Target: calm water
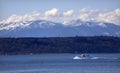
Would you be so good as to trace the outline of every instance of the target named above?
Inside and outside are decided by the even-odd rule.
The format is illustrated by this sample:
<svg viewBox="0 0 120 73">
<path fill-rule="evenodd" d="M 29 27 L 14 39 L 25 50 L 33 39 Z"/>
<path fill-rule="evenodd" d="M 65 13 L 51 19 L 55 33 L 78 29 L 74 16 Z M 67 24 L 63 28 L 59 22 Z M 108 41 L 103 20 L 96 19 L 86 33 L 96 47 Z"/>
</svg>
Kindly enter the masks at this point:
<svg viewBox="0 0 120 73">
<path fill-rule="evenodd" d="M 91 57 L 97 57 L 97 59 L 92 59 L 80 60 L 76 60 L 72 58 L 77 55 L 79 54 L 42 54 L 40 55 L 24 55 L 8 56 L 0 56 L 0 73 L 120 73 L 120 54 L 90 54 Z"/>
</svg>

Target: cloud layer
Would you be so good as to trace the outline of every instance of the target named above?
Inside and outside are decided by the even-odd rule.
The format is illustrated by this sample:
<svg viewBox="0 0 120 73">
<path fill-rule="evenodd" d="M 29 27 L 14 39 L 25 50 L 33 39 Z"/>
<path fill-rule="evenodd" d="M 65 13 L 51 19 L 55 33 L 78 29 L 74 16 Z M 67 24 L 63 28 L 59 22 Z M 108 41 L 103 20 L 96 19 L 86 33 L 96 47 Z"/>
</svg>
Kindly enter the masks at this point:
<svg viewBox="0 0 120 73">
<path fill-rule="evenodd" d="M 46 20 L 50 21 L 59 22 L 66 24 L 70 21 L 73 20 L 81 19 L 79 20 L 84 21 L 91 21 L 102 22 L 106 22 L 113 23 L 117 25 L 120 25 L 120 8 L 116 9 L 112 11 L 104 10 L 102 11 L 95 9 L 94 10 L 92 9 L 83 8 L 77 11 L 76 12 L 72 9 L 62 12 L 58 9 L 57 8 L 53 8 L 49 10 L 48 10 L 43 13 L 42 13 L 35 11 L 31 13 L 22 15 L 18 15 L 14 14 L 12 15 L 8 18 L 4 20 L 0 21 L 0 24 L 2 24 L 14 22 L 19 22 L 23 21 L 21 22 L 28 21 L 40 20 L 38 19 L 42 20 Z"/>
</svg>

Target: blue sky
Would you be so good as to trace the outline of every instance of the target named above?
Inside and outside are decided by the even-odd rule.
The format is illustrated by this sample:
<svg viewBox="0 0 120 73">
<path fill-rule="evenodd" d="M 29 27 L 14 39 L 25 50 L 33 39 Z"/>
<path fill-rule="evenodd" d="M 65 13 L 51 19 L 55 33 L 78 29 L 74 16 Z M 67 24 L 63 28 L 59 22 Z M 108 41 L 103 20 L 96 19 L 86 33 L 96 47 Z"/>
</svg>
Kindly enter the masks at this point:
<svg viewBox="0 0 120 73">
<path fill-rule="evenodd" d="M 89 8 L 94 9 L 105 10 L 103 9 L 113 10 L 119 8 L 120 8 L 120 0 L 0 0 L 0 20 L 7 18 L 13 14 L 21 15 L 24 14 L 29 13 L 35 11 L 42 12 L 46 12 L 44 11 L 54 8 L 60 9 L 58 10 L 62 12 L 63 11 L 64 11 L 72 9 L 75 11 L 79 11 L 82 8 Z"/>
</svg>

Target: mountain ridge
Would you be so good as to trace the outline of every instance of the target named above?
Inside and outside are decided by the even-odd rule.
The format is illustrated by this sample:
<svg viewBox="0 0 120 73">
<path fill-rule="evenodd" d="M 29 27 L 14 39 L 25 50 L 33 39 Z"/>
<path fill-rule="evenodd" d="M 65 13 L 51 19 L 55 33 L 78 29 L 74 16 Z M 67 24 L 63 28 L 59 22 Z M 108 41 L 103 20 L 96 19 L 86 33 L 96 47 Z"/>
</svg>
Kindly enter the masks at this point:
<svg viewBox="0 0 120 73">
<path fill-rule="evenodd" d="M 75 35 L 82 36 L 98 36 L 102 35 L 113 36 L 120 36 L 120 26 L 118 26 L 112 23 L 100 22 L 88 21 L 84 22 L 79 20 L 70 21 L 72 22 L 66 24 L 58 23 L 50 21 L 42 20 L 37 20 L 33 21 L 28 21 L 16 22 L 5 24 L 0 24 L 0 37 L 54 37 L 58 36 L 62 37 L 67 36 L 77 36 Z"/>
</svg>

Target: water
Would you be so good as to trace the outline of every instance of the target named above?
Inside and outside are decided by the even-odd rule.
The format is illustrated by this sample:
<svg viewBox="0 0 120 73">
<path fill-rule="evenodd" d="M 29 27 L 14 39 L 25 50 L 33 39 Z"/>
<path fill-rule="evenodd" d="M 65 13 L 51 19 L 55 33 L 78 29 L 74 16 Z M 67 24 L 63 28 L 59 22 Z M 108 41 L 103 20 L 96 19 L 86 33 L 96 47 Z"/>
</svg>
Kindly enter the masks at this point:
<svg viewBox="0 0 120 73">
<path fill-rule="evenodd" d="M 81 60 L 76 60 L 72 58 L 77 55 L 79 54 L 42 54 L 40 55 L 23 55 L 7 56 L 0 56 L 0 73 L 120 73 L 120 54 L 90 54 L 91 58 L 92 57 L 91 59 Z"/>
</svg>

